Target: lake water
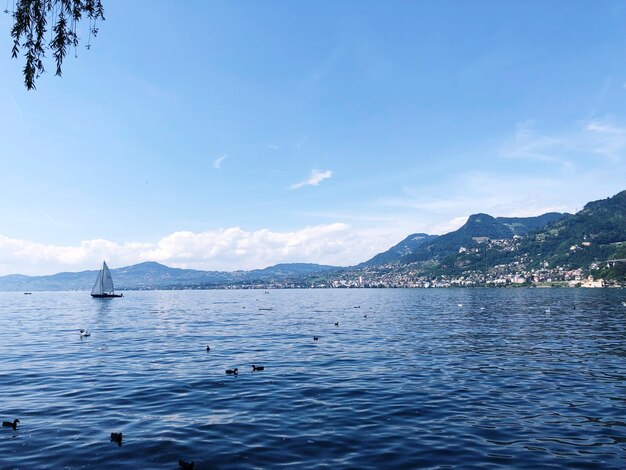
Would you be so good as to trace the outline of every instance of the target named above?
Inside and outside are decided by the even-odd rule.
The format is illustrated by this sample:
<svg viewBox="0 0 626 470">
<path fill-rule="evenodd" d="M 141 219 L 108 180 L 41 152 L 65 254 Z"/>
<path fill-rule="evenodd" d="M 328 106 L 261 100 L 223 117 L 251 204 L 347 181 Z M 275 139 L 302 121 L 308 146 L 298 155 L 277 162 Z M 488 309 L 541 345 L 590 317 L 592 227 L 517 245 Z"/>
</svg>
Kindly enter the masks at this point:
<svg viewBox="0 0 626 470">
<path fill-rule="evenodd" d="M 120 299 L 91 299 L 88 293 L 0 293 L 0 420 L 20 419 L 17 430 L 0 427 L 0 468 L 178 468 L 178 459 L 196 462 L 196 468 L 447 468 L 626 468 L 626 311 L 624 290 L 541 289 L 481 289 L 333 290 L 211 291 L 162 291 L 128 292 Z M 110 432 L 123 432 L 122 446 L 110 441 Z M 81 339 L 78 329 L 87 327 L 92 336 Z M 225 369 L 238 367 L 238 377 L 225 375 Z M 252 373 L 252 364 L 262 364 L 265 370 Z"/>
</svg>

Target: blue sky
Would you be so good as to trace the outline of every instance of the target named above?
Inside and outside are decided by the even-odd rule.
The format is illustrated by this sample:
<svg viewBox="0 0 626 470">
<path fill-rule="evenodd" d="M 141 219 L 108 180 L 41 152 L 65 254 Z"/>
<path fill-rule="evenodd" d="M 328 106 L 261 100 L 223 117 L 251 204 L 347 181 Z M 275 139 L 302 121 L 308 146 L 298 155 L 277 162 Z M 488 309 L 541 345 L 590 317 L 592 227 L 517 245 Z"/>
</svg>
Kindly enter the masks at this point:
<svg viewBox="0 0 626 470">
<path fill-rule="evenodd" d="M 126 2 L 106 0 L 104 21 L 90 51 L 81 47 L 65 61 L 63 78 L 56 78 L 50 61 L 34 92 L 23 89 L 22 61 L 10 60 L 10 17 L 0 13 L 0 68 L 0 273 L 42 274 L 95 268 L 104 257 L 113 268 L 151 259 L 172 266 L 222 270 L 258 268 L 280 262 L 316 262 L 343 266 L 363 261 L 414 232 L 444 233 L 460 226 L 471 213 L 486 212 L 496 216 L 529 216 L 553 210 L 575 212 L 590 200 L 608 197 L 626 188 L 626 1 L 464 1 L 168 2 L 153 0 Z"/>
</svg>

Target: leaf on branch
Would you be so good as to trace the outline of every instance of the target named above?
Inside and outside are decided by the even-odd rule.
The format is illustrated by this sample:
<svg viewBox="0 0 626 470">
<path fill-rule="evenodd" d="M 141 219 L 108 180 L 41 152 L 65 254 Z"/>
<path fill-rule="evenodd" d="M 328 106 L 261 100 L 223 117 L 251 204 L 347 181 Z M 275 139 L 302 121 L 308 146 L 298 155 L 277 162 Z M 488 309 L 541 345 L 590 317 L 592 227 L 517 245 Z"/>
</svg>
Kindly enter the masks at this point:
<svg viewBox="0 0 626 470">
<path fill-rule="evenodd" d="M 62 65 L 67 53 L 68 46 L 78 47 L 79 41 L 77 26 L 84 14 L 90 20 L 88 34 L 96 37 L 98 30 L 95 26 L 97 20 L 105 20 L 102 0 L 16 0 L 11 33 L 13 44 L 11 51 L 12 58 L 17 58 L 21 50 L 25 49 L 24 57 L 26 61 L 23 71 L 26 89 L 35 89 L 35 81 L 41 74 L 45 72 L 44 61 L 47 49 L 51 50 L 56 64 L 56 76 L 62 76 Z M 53 35 L 49 43 L 44 40 L 45 35 L 48 30 L 48 24 L 52 25 L 51 31 Z"/>
</svg>

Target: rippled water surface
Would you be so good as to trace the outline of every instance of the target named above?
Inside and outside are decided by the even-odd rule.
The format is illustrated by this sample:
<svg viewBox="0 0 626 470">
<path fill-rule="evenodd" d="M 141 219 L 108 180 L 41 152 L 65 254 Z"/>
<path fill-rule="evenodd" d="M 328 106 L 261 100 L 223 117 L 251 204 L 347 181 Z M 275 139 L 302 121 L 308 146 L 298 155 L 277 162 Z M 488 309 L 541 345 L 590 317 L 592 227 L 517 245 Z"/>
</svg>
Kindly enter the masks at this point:
<svg viewBox="0 0 626 470">
<path fill-rule="evenodd" d="M 625 290 L 534 289 L 446 289 L 354 290 L 197 291 L 128 292 L 121 299 L 91 299 L 88 293 L 0 293 L 0 420 L 21 419 L 17 429 L 0 427 L 0 468 L 178 468 L 178 459 L 196 462 L 196 468 L 415 468 L 428 467 L 497 468 L 626 468 L 626 306 Z M 110 432 L 123 432 L 122 446 L 110 441 Z M 81 339 L 78 329 L 91 329 L 92 336 Z M 238 377 L 225 375 L 225 369 L 238 367 Z M 264 365 L 266 370 L 253 372 L 251 364 Z"/>
</svg>

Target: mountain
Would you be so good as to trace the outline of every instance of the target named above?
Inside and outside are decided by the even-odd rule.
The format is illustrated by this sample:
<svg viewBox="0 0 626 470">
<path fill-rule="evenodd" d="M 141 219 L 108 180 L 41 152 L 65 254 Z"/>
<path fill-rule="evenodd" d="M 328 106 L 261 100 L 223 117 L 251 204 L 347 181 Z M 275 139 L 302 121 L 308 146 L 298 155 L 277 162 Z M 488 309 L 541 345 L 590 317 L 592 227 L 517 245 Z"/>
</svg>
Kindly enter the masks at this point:
<svg viewBox="0 0 626 470">
<path fill-rule="evenodd" d="M 445 235 L 435 236 L 422 233 L 412 234 L 393 247 L 352 268 L 345 268 L 305 263 L 279 264 L 258 270 L 229 272 L 171 268 L 155 262 L 148 262 L 111 270 L 118 290 L 141 289 L 175 289 L 262 285 L 287 286 L 359 286 L 361 274 L 370 285 L 415 286 L 415 278 L 421 276 L 427 281 L 438 276 L 460 276 L 462 280 L 476 279 L 479 284 L 503 275 L 536 277 L 537 271 L 552 270 L 546 277 L 561 276 L 568 269 L 579 269 L 578 277 L 592 273 L 594 277 L 624 282 L 626 278 L 626 262 L 607 262 L 614 259 L 626 259 L 626 190 L 612 197 L 587 203 L 577 214 L 548 213 L 535 217 L 518 218 L 510 217 L 495 217 L 482 213 L 472 215 L 462 227 Z M 90 290 L 97 275 L 96 270 L 73 273 L 60 273 L 48 276 L 11 275 L 0 277 L 0 291 L 74 290 Z"/>
<path fill-rule="evenodd" d="M 535 217 L 518 218 L 512 217 L 495 217 L 482 213 L 470 216 L 465 224 L 457 230 L 441 236 L 420 245 L 416 249 L 402 257 L 399 262 L 405 264 L 442 258 L 456 252 L 460 249 L 487 239 L 499 240 L 504 239 L 510 239 L 516 236 L 520 236 L 543 227 L 566 216 L 560 213 L 548 213 Z"/>
<path fill-rule="evenodd" d="M 539 216 L 522 218 L 520 217 L 497 217 L 497 219 L 508 227 L 514 235 L 522 235 L 540 229 L 557 220 L 570 215 L 566 213 L 549 212 Z"/>
<path fill-rule="evenodd" d="M 171 288 L 205 283 L 209 284 L 227 282 L 232 278 L 231 273 L 216 271 L 205 271 L 189 269 L 173 268 L 166 266 L 156 262 L 145 262 L 130 266 L 111 270 L 116 287 L 121 290 L 126 289 L 153 289 L 163 287 Z M 86 287 L 91 290 L 91 285 L 87 281 Z"/>
<path fill-rule="evenodd" d="M 430 235 L 423 233 L 417 233 L 410 235 L 396 245 L 384 252 L 376 255 L 369 260 L 359 264 L 355 267 L 364 267 L 391 263 L 397 261 L 406 255 L 414 251 L 416 248 L 425 243 L 433 240 L 438 237 L 435 235 Z"/>
<path fill-rule="evenodd" d="M 146 262 L 134 265 L 110 270 L 117 290 L 144 289 L 157 289 L 214 287 L 222 285 L 259 282 L 296 278 L 341 269 L 337 267 L 305 263 L 279 264 L 258 270 L 226 272 L 173 268 L 154 262 Z M 91 290 L 97 276 L 98 270 L 73 273 L 67 272 L 46 276 L 9 275 L 0 277 L 0 291 L 85 290 Z"/>
<path fill-rule="evenodd" d="M 593 277 L 620 280 L 626 279 L 626 263 L 606 263 L 612 259 L 626 259 L 626 191 L 622 191 L 613 197 L 588 203 L 576 215 L 566 214 L 558 217 L 551 215 L 540 220 L 526 220 L 525 229 L 534 225 L 534 229 L 513 240 L 504 237 L 497 219 L 486 217 L 482 214 L 471 217 L 467 224 L 457 231 L 440 237 L 429 246 L 421 247 L 409 256 L 415 261 L 424 261 L 425 270 L 432 275 L 459 275 L 475 272 L 484 273 L 497 267 L 510 271 L 525 272 L 546 269 L 567 270 L 580 269 L 587 273 L 593 271 Z M 469 235 L 489 236 L 492 240 L 483 240 Z M 441 244 L 442 238 L 447 244 Z"/>
<path fill-rule="evenodd" d="M 282 264 L 277 264 L 263 269 L 248 271 L 246 276 L 251 279 L 257 279 L 262 280 L 270 278 L 284 278 L 295 277 L 326 272 L 334 271 L 341 269 L 335 266 L 323 265 L 308 263 L 284 263 Z"/>
<path fill-rule="evenodd" d="M 612 197 L 588 203 L 577 213 L 553 223 L 524 240 L 519 249 L 529 257 L 533 259 L 536 266 L 540 261 L 552 265 L 562 265 L 574 268 L 587 268 L 592 262 L 600 262 L 616 258 L 621 259 L 626 258 L 626 190 Z"/>
</svg>

